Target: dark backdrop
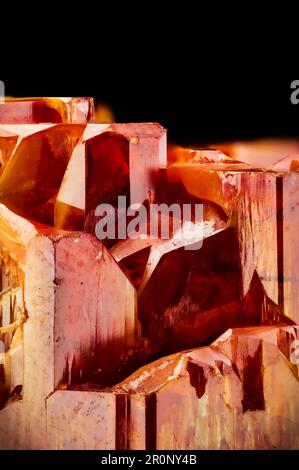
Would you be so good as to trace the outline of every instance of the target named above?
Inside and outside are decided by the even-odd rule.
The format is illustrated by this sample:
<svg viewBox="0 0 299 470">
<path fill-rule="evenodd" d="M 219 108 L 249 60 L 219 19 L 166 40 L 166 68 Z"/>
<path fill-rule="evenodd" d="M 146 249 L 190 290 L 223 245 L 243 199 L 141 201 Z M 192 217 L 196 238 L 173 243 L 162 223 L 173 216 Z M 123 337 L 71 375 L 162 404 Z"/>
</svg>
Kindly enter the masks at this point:
<svg viewBox="0 0 299 470">
<path fill-rule="evenodd" d="M 45 72 L 29 77 L 16 75 L 10 78 L 0 77 L 5 82 L 7 95 L 14 96 L 93 96 L 96 100 L 107 103 L 111 107 L 118 122 L 158 121 L 169 130 L 169 140 L 182 144 L 200 144 L 222 140 L 298 136 L 299 106 L 292 105 L 290 99 L 290 83 L 299 76 L 279 77 L 273 71 L 265 74 L 258 73 L 249 75 L 246 71 L 242 72 L 232 71 L 228 73 L 219 68 L 185 66 L 180 68 L 171 65 L 162 71 L 154 68 L 132 69 L 129 61 L 127 67 L 111 70 L 103 69 L 94 74 L 89 71 L 79 77 L 77 72 L 67 76 L 49 75 Z"/>
</svg>

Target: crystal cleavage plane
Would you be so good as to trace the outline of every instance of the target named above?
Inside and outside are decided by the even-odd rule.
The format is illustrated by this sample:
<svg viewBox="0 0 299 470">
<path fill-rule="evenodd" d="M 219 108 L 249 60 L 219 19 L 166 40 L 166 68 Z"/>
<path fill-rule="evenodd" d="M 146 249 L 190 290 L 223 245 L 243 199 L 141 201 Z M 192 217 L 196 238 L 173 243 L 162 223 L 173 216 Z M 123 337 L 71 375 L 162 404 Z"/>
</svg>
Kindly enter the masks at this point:
<svg viewBox="0 0 299 470">
<path fill-rule="evenodd" d="M 92 98 L 27 98 L 8 101 L 0 105 L 0 245 L 1 252 L 0 333 L 0 449 L 105 449 L 109 450 L 230 449 L 299 449 L 299 355 L 297 349 L 299 338 L 299 155 L 285 149 L 279 158 L 275 153 L 263 161 L 220 150 L 167 148 L 166 130 L 157 123 L 103 124 L 94 122 L 94 105 Z M 98 204 L 111 204 L 116 210 L 119 196 L 125 196 L 130 204 L 148 206 L 152 204 L 203 204 L 202 232 L 196 235 L 203 245 L 197 251 L 187 250 L 184 241 L 178 244 L 173 234 L 166 240 L 141 237 L 100 241 L 95 235 Z"/>
</svg>

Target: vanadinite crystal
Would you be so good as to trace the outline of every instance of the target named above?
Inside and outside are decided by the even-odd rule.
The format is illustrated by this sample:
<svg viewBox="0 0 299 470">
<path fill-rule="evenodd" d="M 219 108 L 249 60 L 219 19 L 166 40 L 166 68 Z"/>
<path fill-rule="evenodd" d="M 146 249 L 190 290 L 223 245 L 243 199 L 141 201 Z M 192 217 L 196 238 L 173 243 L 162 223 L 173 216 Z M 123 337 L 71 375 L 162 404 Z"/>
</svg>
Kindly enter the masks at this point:
<svg viewBox="0 0 299 470">
<path fill-rule="evenodd" d="M 0 230 L 1 267 L 0 280 L 0 449 L 295 449 L 299 447 L 298 353 L 299 327 L 299 241 L 299 142 L 220 144 L 218 149 L 184 149 L 166 146 L 166 131 L 158 123 L 102 124 L 94 122 L 93 100 L 88 98 L 31 98 L 6 101 L 0 108 Z M 110 204 L 118 214 L 120 195 L 136 206 L 201 204 L 203 217 L 199 222 L 192 211 L 189 227 L 193 240 L 175 238 L 176 215 L 160 214 L 158 236 L 150 237 L 148 219 L 142 222 L 137 236 L 117 237 L 112 242 L 95 237 L 98 204 Z M 172 227 L 168 240 L 160 236 L 164 222 Z M 201 247 L 191 250 L 192 243 Z M 125 224 L 132 220 L 126 215 Z"/>
</svg>

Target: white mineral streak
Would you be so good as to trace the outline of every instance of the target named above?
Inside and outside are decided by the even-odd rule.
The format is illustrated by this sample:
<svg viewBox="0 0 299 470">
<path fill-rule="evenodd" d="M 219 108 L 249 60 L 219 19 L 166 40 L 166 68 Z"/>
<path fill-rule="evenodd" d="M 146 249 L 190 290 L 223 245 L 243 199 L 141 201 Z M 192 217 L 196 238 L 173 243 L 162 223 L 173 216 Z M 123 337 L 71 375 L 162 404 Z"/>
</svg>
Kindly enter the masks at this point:
<svg viewBox="0 0 299 470">
<path fill-rule="evenodd" d="M 224 230 L 223 228 L 215 230 L 215 223 L 214 219 L 209 221 L 199 222 L 195 224 L 191 222 L 184 223 L 182 227 L 177 231 L 172 239 L 168 240 L 161 240 L 159 246 L 152 247 L 145 270 L 144 275 L 139 288 L 139 293 L 141 293 L 160 260 L 163 255 L 176 249 L 189 246 L 199 242 Z M 193 238 L 189 238 L 191 232 Z"/>
<path fill-rule="evenodd" d="M 186 361 L 185 355 L 181 355 L 175 368 L 172 375 L 169 376 L 167 380 L 170 382 L 174 379 L 182 374 Z"/>
<path fill-rule="evenodd" d="M 132 380 L 123 387 L 131 391 L 136 390 L 148 379 L 149 379 L 157 374 L 158 377 L 159 371 L 163 370 L 174 363 L 174 356 L 172 356 L 163 362 L 159 359 L 156 363 L 152 363 L 149 368 L 148 366 L 143 368 L 138 371 L 139 374 L 136 373 L 136 378 L 132 378 Z M 132 376 L 135 377 L 135 374 Z"/>
<path fill-rule="evenodd" d="M 213 345 L 217 345 L 221 343 L 225 342 L 229 339 L 231 338 L 232 334 L 232 330 L 231 328 L 226 331 L 215 341 L 214 341 Z"/>
</svg>

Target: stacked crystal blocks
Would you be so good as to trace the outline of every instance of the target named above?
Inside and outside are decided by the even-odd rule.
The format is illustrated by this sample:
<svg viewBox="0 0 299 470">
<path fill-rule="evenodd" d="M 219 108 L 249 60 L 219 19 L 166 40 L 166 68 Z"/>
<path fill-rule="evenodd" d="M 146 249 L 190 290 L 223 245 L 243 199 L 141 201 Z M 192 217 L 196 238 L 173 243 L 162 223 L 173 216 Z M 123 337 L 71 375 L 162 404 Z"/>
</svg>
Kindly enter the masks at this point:
<svg viewBox="0 0 299 470">
<path fill-rule="evenodd" d="M 281 160 L 275 156 L 265 163 L 229 157 L 219 150 L 170 150 L 167 157 L 166 132 L 159 124 L 100 124 L 93 122 L 93 100 L 86 98 L 43 98 L 9 101 L 0 106 L 0 204 L 1 289 L 0 298 L 0 449 L 294 449 L 299 447 L 298 355 L 295 350 L 299 337 L 299 250 L 299 156 L 285 154 Z M 98 204 L 105 203 L 117 207 L 119 196 L 125 196 L 129 204 L 173 204 L 199 203 L 203 205 L 202 231 L 197 236 L 203 247 L 193 251 L 171 239 L 130 238 L 101 241 L 95 236 Z"/>
</svg>

